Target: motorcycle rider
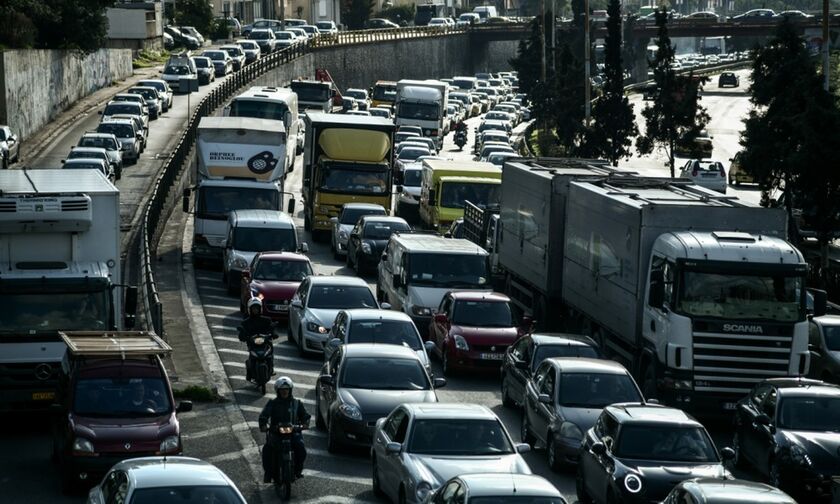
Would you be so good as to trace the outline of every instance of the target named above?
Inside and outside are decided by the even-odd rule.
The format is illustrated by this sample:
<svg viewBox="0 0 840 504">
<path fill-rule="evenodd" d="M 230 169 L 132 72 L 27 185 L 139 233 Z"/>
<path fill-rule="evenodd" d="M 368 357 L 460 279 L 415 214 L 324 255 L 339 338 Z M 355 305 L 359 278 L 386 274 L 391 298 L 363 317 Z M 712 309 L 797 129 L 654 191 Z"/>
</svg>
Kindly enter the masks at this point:
<svg viewBox="0 0 840 504">
<path fill-rule="evenodd" d="M 252 297 L 247 303 L 248 316 L 240 325 L 238 329 L 238 334 L 239 340 L 247 344 L 250 352 L 253 342 L 253 338 L 257 335 L 266 335 L 276 339 L 274 332 L 273 323 L 271 319 L 262 315 L 262 301 L 256 297 Z M 252 379 L 251 374 L 251 367 L 246 359 L 246 378 L 249 382 Z"/>
<path fill-rule="evenodd" d="M 300 400 L 293 397 L 294 382 L 288 377 L 284 375 L 275 381 L 274 386 L 277 396 L 266 404 L 259 416 L 260 431 L 264 431 L 268 427 L 267 439 L 262 451 L 262 462 L 264 470 L 264 483 L 270 483 L 276 473 L 275 462 L 276 453 L 279 443 L 279 438 L 275 433 L 278 426 L 291 424 L 300 425 L 304 428 L 308 427 L 311 417 Z M 296 478 L 302 478 L 303 465 L 306 458 L 306 451 L 301 432 L 295 432 L 292 437 L 291 442 L 294 453 Z"/>
</svg>

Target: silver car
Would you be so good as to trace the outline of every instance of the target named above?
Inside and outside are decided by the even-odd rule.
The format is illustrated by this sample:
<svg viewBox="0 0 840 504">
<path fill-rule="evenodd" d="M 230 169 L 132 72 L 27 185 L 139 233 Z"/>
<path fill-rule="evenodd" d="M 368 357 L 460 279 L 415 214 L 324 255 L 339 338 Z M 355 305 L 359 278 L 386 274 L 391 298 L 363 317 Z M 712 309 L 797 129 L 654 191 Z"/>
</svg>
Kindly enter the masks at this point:
<svg viewBox="0 0 840 504">
<path fill-rule="evenodd" d="M 372 449 L 372 482 L 374 493 L 386 496 L 394 502 L 424 503 L 434 491 L 449 479 L 462 474 L 478 473 L 531 474 L 531 470 L 520 454 L 531 450 L 528 445 L 514 443 L 501 421 L 488 407 L 475 404 L 436 403 L 432 404 L 401 404 L 388 417 L 377 420 Z"/>
<path fill-rule="evenodd" d="M 109 159 L 109 163 L 114 169 L 116 179 L 120 180 L 124 161 L 124 151 L 121 146 L 120 140 L 112 132 L 99 132 L 95 133 L 87 133 L 82 136 L 78 142 L 77 147 L 84 147 L 101 148 L 105 149 Z"/>
<path fill-rule="evenodd" d="M 454 502 L 466 504 L 490 502 L 494 503 L 505 502 L 531 502 L 543 504 L 567 504 L 566 500 L 555 486 L 541 476 L 518 474 L 500 479 L 498 474 L 490 473 L 488 474 L 468 474 L 453 478 L 445 483 L 439 490 L 432 495 L 430 502 L 436 504 Z"/>
<path fill-rule="evenodd" d="M 195 458 L 174 456 L 166 457 L 149 457 L 129 459 L 118 463 L 111 468 L 100 483 L 89 491 L 87 503 L 92 504 L 103 504 L 131 502 L 172 502 L 176 501 L 240 503 L 245 504 L 246 501 L 234 483 L 219 469 L 211 464 Z M 174 495 L 179 496 L 172 501 Z"/>
<path fill-rule="evenodd" d="M 140 86 L 154 87 L 158 92 L 161 99 L 162 107 L 162 112 L 167 112 L 173 105 L 173 93 L 166 82 L 161 79 L 150 79 L 138 81 L 137 85 Z"/>
<path fill-rule="evenodd" d="M 103 159 L 95 158 L 75 158 L 66 160 L 63 164 L 63 169 L 99 170 L 112 184 L 115 180 L 114 174 L 109 163 Z"/>
<path fill-rule="evenodd" d="M 382 303 L 382 310 L 365 309 L 342 310 L 337 315 L 329 335 L 330 339 L 324 344 L 324 357 L 326 361 L 341 345 L 364 343 L 401 346 L 412 349 L 431 376 L 431 365 L 429 354 L 435 347 L 433 342 L 429 341 L 424 342 L 410 317 L 405 313 L 392 310 L 387 303 Z"/>
<path fill-rule="evenodd" d="M 387 215 L 385 208 L 380 205 L 364 203 L 348 203 L 343 206 L 339 216 L 331 218 L 332 225 L 331 240 L 331 248 L 336 259 L 340 259 L 347 254 L 347 244 L 350 232 L 355 225 L 359 218 L 365 215 Z"/>
<path fill-rule="evenodd" d="M 3 150 L 5 151 L 9 164 L 16 162 L 20 160 L 20 142 L 18 136 L 14 134 L 9 126 L 4 125 L 0 125 L 0 145 L 4 145 Z"/>
<path fill-rule="evenodd" d="M 150 119 L 156 119 L 159 117 L 163 110 L 160 97 L 157 90 L 153 87 L 141 86 L 135 86 L 128 89 L 127 93 L 141 95 L 144 99 L 150 114 Z"/>
</svg>

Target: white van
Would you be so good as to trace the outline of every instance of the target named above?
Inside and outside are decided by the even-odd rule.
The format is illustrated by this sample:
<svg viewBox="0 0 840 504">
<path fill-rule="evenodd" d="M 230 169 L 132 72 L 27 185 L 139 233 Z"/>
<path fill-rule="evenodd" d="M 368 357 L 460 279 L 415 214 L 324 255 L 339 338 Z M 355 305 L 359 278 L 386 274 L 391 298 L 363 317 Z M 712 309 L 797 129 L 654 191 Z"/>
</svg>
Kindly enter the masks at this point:
<svg viewBox="0 0 840 504">
<path fill-rule="evenodd" d="M 498 15 L 497 11 L 495 6 L 478 6 L 473 9 L 473 12 L 478 14 L 480 18 L 480 23 L 486 22 L 490 18 L 497 17 Z"/>
</svg>

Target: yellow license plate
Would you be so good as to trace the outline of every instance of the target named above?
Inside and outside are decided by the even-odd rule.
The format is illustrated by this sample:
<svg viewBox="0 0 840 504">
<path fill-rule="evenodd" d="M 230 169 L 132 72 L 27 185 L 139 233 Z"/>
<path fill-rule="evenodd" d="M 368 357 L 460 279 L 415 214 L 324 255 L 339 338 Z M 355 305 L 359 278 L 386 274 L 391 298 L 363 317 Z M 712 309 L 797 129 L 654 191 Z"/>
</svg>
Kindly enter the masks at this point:
<svg viewBox="0 0 840 504">
<path fill-rule="evenodd" d="M 55 399 L 55 392 L 33 392 L 32 395 L 32 400 L 36 401 L 51 400 Z"/>
</svg>

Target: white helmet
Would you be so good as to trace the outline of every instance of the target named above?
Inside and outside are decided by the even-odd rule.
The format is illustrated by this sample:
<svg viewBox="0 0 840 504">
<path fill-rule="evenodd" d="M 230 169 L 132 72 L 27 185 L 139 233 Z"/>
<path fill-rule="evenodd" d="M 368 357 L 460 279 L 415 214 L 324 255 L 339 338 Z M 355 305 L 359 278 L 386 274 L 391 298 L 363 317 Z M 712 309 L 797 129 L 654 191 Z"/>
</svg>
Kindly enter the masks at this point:
<svg viewBox="0 0 840 504">
<path fill-rule="evenodd" d="M 257 306 L 261 309 L 259 310 L 262 311 L 262 302 L 260 298 L 256 297 L 251 297 L 247 304 L 247 308 L 250 313 L 251 308 L 255 306 Z"/>
<path fill-rule="evenodd" d="M 280 389 L 285 388 L 290 390 L 290 392 L 293 390 L 294 386 L 292 379 L 287 376 L 280 376 L 274 383 L 275 392 L 279 392 Z"/>
</svg>

